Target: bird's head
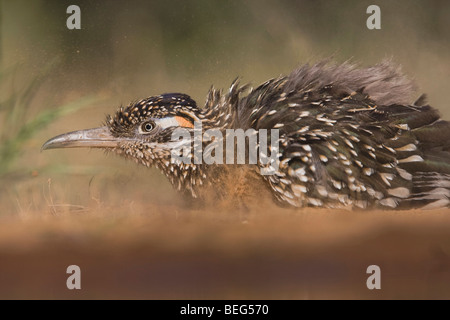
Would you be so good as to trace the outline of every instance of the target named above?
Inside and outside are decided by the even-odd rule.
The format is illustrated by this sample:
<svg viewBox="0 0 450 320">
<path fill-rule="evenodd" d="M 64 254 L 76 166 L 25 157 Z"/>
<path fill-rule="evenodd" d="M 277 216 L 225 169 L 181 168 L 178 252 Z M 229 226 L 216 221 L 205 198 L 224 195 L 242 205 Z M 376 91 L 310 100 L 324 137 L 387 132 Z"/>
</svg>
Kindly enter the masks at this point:
<svg viewBox="0 0 450 320">
<path fill-rule="evenodd" d="M 132 103 L 125 107 L 120 107 L 114 115 L 107 117 L 105 125 L 101 127 L 71 132 L 57 136 L 49 140 L 43 145 L 41 149 L 68 148 L 78 148 L 82 147 L 106 149 L 135 160 L 147 166 L 160 163 L 165 164 L 169 163 L 172 148 L 179 147 L 179 141 L 172 140 L 172 134 L 175 129 L 184 128 L 193 132 L 195 122 L 202 122 L 199 118 L 200 112 L 194 100 L 185 94 L 171 93 L 152 97 Z"/>
</svg>

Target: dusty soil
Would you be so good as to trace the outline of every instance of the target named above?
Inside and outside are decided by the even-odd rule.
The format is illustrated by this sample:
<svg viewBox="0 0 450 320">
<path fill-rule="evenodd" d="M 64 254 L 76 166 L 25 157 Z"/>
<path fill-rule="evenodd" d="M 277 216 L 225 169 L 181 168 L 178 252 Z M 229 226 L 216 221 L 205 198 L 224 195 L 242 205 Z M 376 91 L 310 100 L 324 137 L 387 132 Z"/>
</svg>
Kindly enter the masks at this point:
<svg viewBox="0 0 450 320">
<path fill-rule="evenodd" d="M 104 208 L 100 211 L 23 217 L 10 216 L 0 219 L 0 299 L 53 299 L 109 298 L 120 299 L 392 299 L 450 299 L 450 218 L 448 210 L 430 211 L 359 212 L 340 210 L 292 210 L 266 207 L 264 211 L 252 207 L 246 215 L 223 211 L 184 209 L 174 206 L 145 206 L 137 213 L 131 213 L 125 208 Z M 74 264 L 81 268 L 81 290 L 68 290 L 66 286 L 66 267 Z M 374 264 L 381 268 L 381 290 L 370 290 L 366 288 L 367 267 Z"/>
</svg>

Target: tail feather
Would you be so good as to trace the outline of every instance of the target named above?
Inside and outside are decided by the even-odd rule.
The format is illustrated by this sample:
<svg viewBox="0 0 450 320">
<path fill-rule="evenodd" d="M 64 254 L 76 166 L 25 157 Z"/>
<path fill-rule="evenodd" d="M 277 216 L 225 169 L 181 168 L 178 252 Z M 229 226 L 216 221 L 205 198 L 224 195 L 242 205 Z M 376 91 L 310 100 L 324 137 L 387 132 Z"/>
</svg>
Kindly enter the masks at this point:
<svg viewBox="0 0 450 320">
<path fill-rule="evenodd" d="M 417 145 L 423 161 L 405 163 L 399 166 L 412 174 L 412 190 L 409 200 L 411 206 L 420 206 L 424 209 L 432 209 L 446 207 L 450 206 L 450 122 L 442 120 L 438 120 L 430 124 L 420 127 L 415 128 L 411 132 L 418 141 Z"/>
</svg>

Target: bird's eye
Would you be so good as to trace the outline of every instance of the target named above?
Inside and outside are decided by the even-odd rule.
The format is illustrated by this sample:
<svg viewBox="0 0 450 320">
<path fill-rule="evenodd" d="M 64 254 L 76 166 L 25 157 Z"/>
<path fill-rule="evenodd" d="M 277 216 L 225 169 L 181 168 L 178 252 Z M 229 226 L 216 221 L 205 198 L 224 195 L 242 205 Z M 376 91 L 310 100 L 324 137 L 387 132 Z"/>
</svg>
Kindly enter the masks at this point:
<svg viewBox="0 0 450 320">
<path fill-rule="evenodd" d="M 141 129 L 143 133 L 148 133 L 154 130 L 155 126 L 155 124 L 156 123 L 148 121 L 150 122 L 146 122 L 142 124 Z"/>
</svg>

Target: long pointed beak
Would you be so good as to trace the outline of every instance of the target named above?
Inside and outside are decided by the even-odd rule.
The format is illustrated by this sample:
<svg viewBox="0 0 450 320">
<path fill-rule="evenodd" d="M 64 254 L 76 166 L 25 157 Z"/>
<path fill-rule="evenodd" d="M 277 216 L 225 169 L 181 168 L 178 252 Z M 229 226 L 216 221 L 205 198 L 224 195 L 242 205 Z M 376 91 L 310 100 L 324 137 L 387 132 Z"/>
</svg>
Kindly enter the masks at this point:
<svg viewBox="0 0 450 320">
<path fill-rule="evenodd" d="M 43 144 L 41 150 L 60 148 L 79 148 L 83 147 L 96 148 L 113 148 L 118 147 L 120 143 L 120 139 L 112 136 L 107 126 L 97 128 L 89 129 L 71 132 L 56 136 L 57 137 L 52 138 Z"/>
</svg>

